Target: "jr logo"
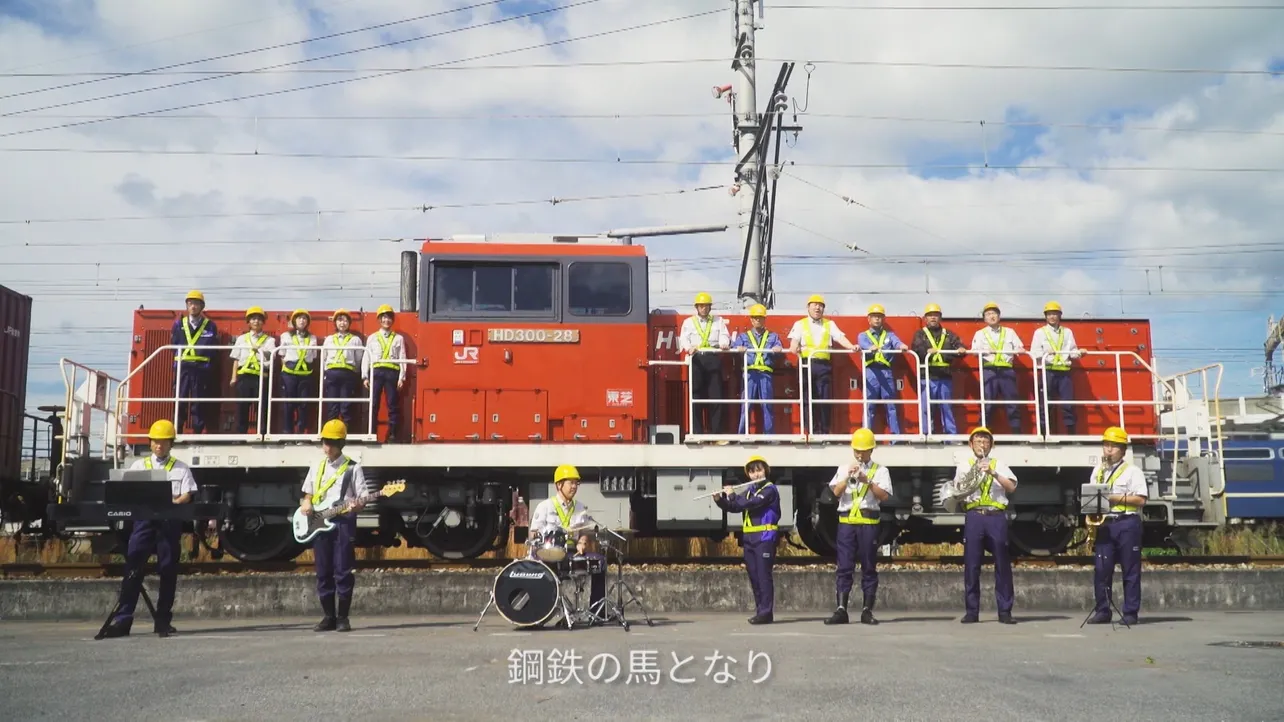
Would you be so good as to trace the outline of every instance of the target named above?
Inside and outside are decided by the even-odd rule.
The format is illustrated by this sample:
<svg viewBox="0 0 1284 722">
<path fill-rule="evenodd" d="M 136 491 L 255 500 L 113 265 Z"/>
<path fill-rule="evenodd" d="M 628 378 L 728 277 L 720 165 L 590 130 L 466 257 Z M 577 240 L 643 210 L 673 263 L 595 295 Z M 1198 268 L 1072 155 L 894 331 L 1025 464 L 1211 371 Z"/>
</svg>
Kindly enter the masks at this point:
<svg viewBox="0 0 1284 722">
<path fill-rule="evenodd" d="M 670 350 L 675 348 L 676 335 L 673 330 L 660 330 L 657 335 L 656 350 Z"/>
<path fill-rule="evenodd" d="M 471 347 L 458 348 L 454 353 L 454 362 L 457 364 L 479 364 L 479 351 L 478 347 Z"/>
</svg>

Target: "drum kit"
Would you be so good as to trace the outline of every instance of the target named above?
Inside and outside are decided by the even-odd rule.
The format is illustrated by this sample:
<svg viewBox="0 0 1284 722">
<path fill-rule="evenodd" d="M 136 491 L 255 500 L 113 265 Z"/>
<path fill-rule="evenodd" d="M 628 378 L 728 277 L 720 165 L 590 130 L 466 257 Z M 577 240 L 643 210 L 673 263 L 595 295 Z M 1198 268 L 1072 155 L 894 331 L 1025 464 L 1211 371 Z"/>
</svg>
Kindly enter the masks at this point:
<svg viewBox="0 0 1284 722">
<path fill-rule="evenodd" d="M 543 626 L 560 613 L 561 621 L 568 628 L 618 623 L 628 632 L 630 624 L 625 614 L 626 608 L 636 603 L 649 627 L 654 625 L 636 591 L 623 577 L 626 539 L 617 532 L 633 532 L 628 529 L 612 530 L 590 525 L 566 530 L 557 528 L 529 537 L 526 544 L 531 553 L 527 558 L 514 560 L 502 569 L 496 578 L 488 601 L 474 626 L 475 632 L 492 605 L 505 620 L 518 627 Z M 583 607 L 585 587 L 593 575 L 604 574 L 612 561 L 616 567 L 615 580 L 603 598 Z M 604 557 L 580 555 L 568 542 L 575 534 L 590 532 L 604 553 Z"/>
</svg>

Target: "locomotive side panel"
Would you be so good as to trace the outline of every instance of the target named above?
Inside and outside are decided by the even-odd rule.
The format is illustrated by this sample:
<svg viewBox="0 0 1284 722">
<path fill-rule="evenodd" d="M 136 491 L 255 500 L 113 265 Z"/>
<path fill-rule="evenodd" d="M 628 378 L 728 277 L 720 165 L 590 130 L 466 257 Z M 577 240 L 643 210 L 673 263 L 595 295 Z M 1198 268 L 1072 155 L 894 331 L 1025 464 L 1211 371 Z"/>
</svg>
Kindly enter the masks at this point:
<svg viewBox="0 0 1284 722">
<path fill-rule="evenodd" d="M 428 368 L 420 392 L 441 406 L 425 409 L 421 422 L 429 441 L 644 441 L 648 416 L 646 319 L 647 269 L 640 247 L 574 247 L 429 243 L 421 259 L 423 340 Z"/>
</svg>

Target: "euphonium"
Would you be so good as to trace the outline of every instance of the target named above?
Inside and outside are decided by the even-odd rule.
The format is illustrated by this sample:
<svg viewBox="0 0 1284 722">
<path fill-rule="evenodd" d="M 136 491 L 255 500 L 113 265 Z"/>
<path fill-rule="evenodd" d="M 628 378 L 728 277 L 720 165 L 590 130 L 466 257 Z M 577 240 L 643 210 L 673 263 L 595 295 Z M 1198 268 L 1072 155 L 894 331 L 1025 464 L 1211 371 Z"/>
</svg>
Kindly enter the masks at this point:
<svg viewBox="0 0 1284 722">
<path fill-rule="evenodd" d="M 1099 527 L 1104 521 L 1105 516 L 1102 514 L 1092 514 L 1090 515 L 1086 515 L 1085 519 L 1087 526 L 1094 528 Z"/>
</svg>

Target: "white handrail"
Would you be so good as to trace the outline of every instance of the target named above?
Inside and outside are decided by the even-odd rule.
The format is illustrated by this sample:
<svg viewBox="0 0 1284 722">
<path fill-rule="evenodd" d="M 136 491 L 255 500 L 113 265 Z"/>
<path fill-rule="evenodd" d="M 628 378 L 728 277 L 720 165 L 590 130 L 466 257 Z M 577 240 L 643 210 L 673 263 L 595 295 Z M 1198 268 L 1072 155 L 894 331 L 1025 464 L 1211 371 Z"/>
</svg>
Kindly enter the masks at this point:
<svg viewBox="0 0 1284 722">
<path fill-rule="evenodd" d="M 260 404 L 266 385 L 267 409 L 266 419 L 256 418 L 255 433 L 237 434 L 203 434 L 189 435 L 212 441 L 225 440 L 251 441 L 262 440 L 316 440 L 325 418 L 325 403 L 348 403 L 366 406 L 367 412 L 374 408 L 374 384 L 370 385 L 365 397 L 342 398 L 325 396 L 324 366 L 318 365 L 315 373 L 309 376 L 317 381 L 317 396 L 291 397 L 276 394 L 276 373 L 274 359 L 281 355 L 281 349 L 267 350 L 255 350 L 266 363 L 262 366 L 266 373 L 260 374 L 258 394 L 253 398 L 231 397 L 181 397 L 181 379 L 185 362 L 174 361 L 175 369 L 174 396 L 166 397 L 129 396 L 127 392 L 130 382 L 163 353 L 186 350 L 186 345 L 167 344 L 156 348 L 144 360 L 133 367 L 123 380 L 118 383 L 116 398 L 116 413 L 118 428 L 118 438 L 146 438 L 146 433 L 125 434 L 126 406 L 131 403 L 173 403 L 173 415 L 170 420 L 177 421 L 181 404 Z M 275 403 L 300 404 L 317 404 L 317 432 L 312 434 L 271 433 Z M 367 413 L 367 428 L 365 434 L 349 434 L 349 440 L 376 440 L 374 414 Z M 232 345 L 197 346 L 201 350 L 228 350 L 247 347 Z M 415 359 L 380 359 L 380 361 L 402 365 L 415 364 Z"/>
<path fill-rule="evenodd" d="M 1086 399 L 1050 400 L 1048 393 L 1047 359 L 1054 355 L 1048 354 L 1041 359 L 1035 359 L 1038 386 L 1043 392 L 1039 400 L 1039 407 L 1050 431 L 1052 407 L 1091 406 L 1103 407 L 1108 404 L 1117 407 L 1118 426 L 1124 429 L 1132 439 L 1159 439 L 1163 437 L 1162 430 L 1157 428 L 1158 434 L 1140 434 L 1129 430 L 1125 416 L 1126 408 L 1131 406 L 1154 407 L 1156 403 L 1152 393 L 1151 398 L 1132 400 L 1124 399 L 1122 361 L 1124 357 L 1133 358 L 1139 370 L 1148 373 L 1152 382 L 1158 382 L 1171 392 L 1172 388 L 1146 360 L 1133 351 L 1092 351 L 1078 350 L 1078 354 L 1085 357 L 1111 357 L 1114 361 L 1116 396 L 1115 400 L 1103 399 Z M 1096 434 L 1054 434 L 1045 435 L 1051 440 L 1097 439 Z M 1104 369 L 1089 369 L 1082 367 L 1080 372 L 1100 373 Z M 1077 373 L 1072 367 L 1071 373 Z"/>
</svg>

